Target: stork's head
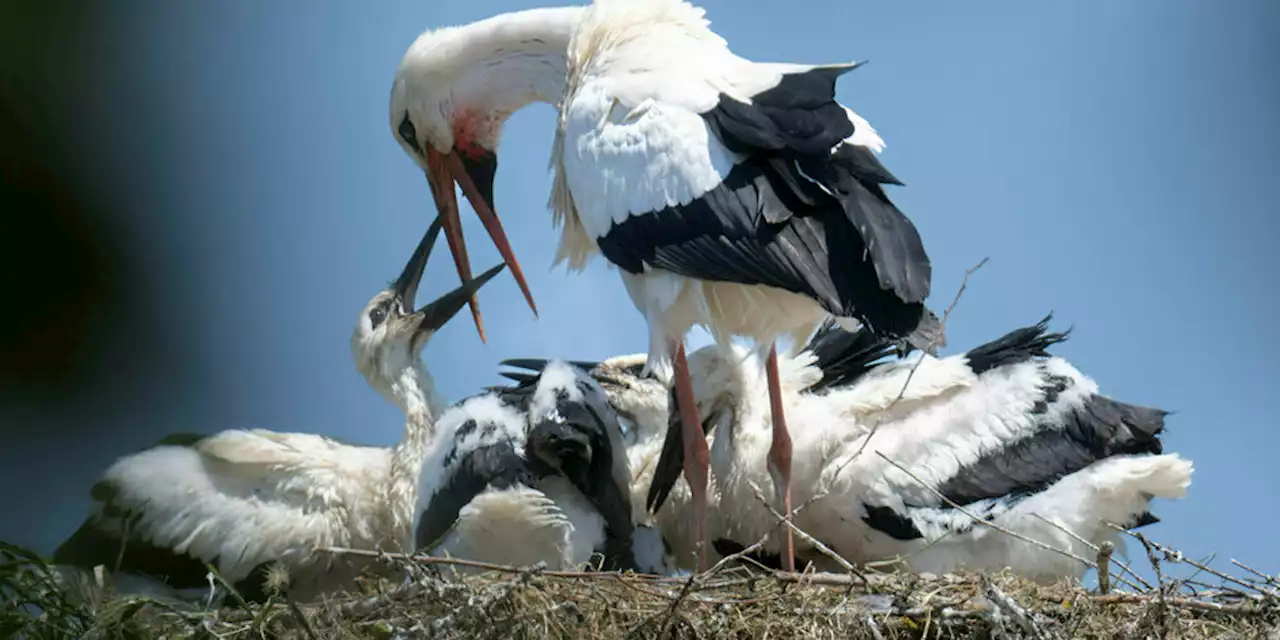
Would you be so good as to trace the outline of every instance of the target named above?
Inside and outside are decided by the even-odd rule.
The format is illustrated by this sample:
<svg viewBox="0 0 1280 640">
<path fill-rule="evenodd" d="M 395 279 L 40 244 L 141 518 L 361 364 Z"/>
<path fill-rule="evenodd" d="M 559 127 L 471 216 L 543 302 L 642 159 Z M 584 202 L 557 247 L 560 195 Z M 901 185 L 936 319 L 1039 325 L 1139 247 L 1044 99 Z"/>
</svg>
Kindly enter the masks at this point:
<svg viewBox="0 0 1280 640">
<path fill-rule="evenodd" d="M 462 236 L 454 183 L 461 187 L 518 282 L 531 308 L 537 313 L 533 298 L 494 209 L 493 188 L 497 165 L 496 152 L 503 123 L 513 113 L 533 101 L 556 103 L 563 97 L 567 68 L 566 55 L 571 34 L 584 7 L 566 7 L 529 10 L 503 14 L 466 25 L 430 30 L 420 35 L 405 53 L 393 81 L 389 113 L 391 130 L 398 143 L 425 173 L 462 281 L 470 279 L 470 266 Z M 479 334 L 484 340 L 483 325 L 474 298 L 470 302 Z"/>
<path fill-rule="evenodd" d="M 405 372 L 416 370 L 420 352 L 431 336 L 461 309 L 475 292 L 504 268 L 505 264 L 498 264 L 481 275 L 419 309 L 414 310 L 416 293 L 432 248 L 442 228 L 442 222 L 438 217 L 431 225 L 397 279 L 388 288 L 377 293 L 361 312 L 350 340 L 357 367 L 371 385 L 385 395 L 394 396 L 391 390 Z"/>
</svg>

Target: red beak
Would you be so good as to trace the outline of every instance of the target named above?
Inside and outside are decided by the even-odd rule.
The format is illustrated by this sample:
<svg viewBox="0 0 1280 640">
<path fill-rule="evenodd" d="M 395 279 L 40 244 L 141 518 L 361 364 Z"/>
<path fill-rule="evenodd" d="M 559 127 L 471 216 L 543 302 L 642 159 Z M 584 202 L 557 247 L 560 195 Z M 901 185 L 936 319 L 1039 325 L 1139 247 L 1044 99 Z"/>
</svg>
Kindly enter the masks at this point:
<svg viewBox="0 0 1280 640">
<path fill-rule="evenodd" d="M 426 150 L 427 169 L 426 174 L 443 226 L 450 251 L 454 259 L 461 281 L 465 283 L 472 280 L 469 260 L 464 240 L 454 186 L 455 182 L 460 187 L 485 227 L 504 261 L 516 279 L 526 300 L 537 318 L 538 312 L 528 285 L 500 222 L 489 201 L 492 197 L 491 189 L 488 198 L 481 192 L 461 159 L 455 151 L 444 155 L 428 144 Z M 485 341 L 483 323 L 474 292 L 468 301 L 481 341 Z"/>
</svg>

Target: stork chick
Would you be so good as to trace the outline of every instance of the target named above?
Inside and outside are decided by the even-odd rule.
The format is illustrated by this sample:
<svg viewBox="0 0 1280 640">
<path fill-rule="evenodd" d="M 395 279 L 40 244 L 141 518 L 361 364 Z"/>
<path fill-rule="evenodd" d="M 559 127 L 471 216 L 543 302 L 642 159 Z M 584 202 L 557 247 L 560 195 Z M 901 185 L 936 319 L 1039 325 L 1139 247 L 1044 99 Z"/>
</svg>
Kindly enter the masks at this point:
<svg viewBox="0 0 1280 640">
<path fill-rule="evenodd" d="M 635 523 L 634 547 L 639 570 L 666 576 L 679 569 L 695 569 L 699 558 L 696 518 L 689 508 L 691 497 L 688 484 L 677 478 L 661 507 L 650 512 L 646 505 L 646 494 L 655 476 L 669 422 L 670 389 L 656 378 L 642 374 L 647 354 L 640 353 L 611 357 L 600 362 L 568 361 L 574 366 L 586 371 L 604 390 L 611 408 L 617 415 L 624 434 L 623 438 L 631 475 L 632 518 Z M 708 494 L 708 526 L 714 540 L 723 527 L 718 498 L 712 477 Z M 551 361 L 533 358 L 502 360 L 501 365 L 540 372 L 545 370 Z M 500 374 L 526 385 L 537 379 L 538 374 L 504 369 Z M 667 460 L 667 464 L 676 463 L 669 471 L 679 472 L 679 460 Z M 715 554 L 707 554 L 711 561 L 719 559 Z M 708 435 L 709 441 L 714 441 L 714 435 Z"/>
<path fill-rule="evenodd" d="M 423 472 L 417 539 L 418 548 L 464 558 L 520 566 L 543 562 L 557 569 L 581 565 L 597 552 L 603 556 L 603 565 L 610 569 L 634 569 L 629 476 L 617 418 L 599 386 L 590 377 L 558 361 L 540 375 L 517 387 L 496 389 L 463 401 L 442 416 L 439 434 Z"/>
<path fill-rule="evenodd" d="M 1135 527 L 1159 521 L 1149 512 L 1152 498 L 1183 498 L 1191 481 L 1192 463 L 1181 456 L 1164 453 L 1161 439 L 1166 411 L 1124 403 L 1100 394 L 1097 384 L 1048 348 L 1067 339 L 1067 333 L 1049 333 L 1048 318 L 961 354 L 939 359 L 925 355 L 922 362 L 882 362 L 894 346 L 864 331 L 849 333 L 830 323 L 818 334 L 788 379 L 788 409 L 803 417 L 806 437 L 797 441 L 796 455 L 801 501 L 824 489 L 827 495 L 796 515 L 796 524 L 851 562 L 902 559 L 913 571 L 996 570 L 1007 568 L 1034 579 L 1049 581 L 1083 574 L 1087 568 L 1063 554 L 1049 552 L 973 521 L 970 514 L 1058 549 L 1091 558 L 1090 545 L 1120 541 L 1106 522 Z M 747 545 L 768 533 L 777 522 L 758 502 L 749 484 L 762 482 L 750 461 L 767 445 L 769 412 L 760 399 L 763 380 L 741 359 L 752 354 L 704 350 L 693 366 L 709 372 L 699 398 L 718 417 L 713 426 L 728 428 L 716 438 L 711 460 L 720 483 L 722 509 L 733 514 L 734 540 Z M 683 449 L 669 437 L 663 456 L 679 457 Z M 826 569 L 833 566 L 809 549 L 800 551 Z M 671 476 L 654 479 L 659 494 L 674 480 Z M 775 541 L 770 551 L 783 551 Z"/>
<path fill-rule="evenodd" d="M 117 460 L 93 488 L 94 510 L 79 529 L 55 551 L 53 562 L 90 570 L 101 564 L 112 570 L 157 577 L 173 589 L 208 588 L 206 561 L 246 598 L 259 601 L 267 597 L 262 583 L 268 563 L 279 562 L 290 571 L 290 597 L 306 599 L 350 586 L 355 568 L 310 553 L 314 548 L 336 546 L 406 551 L 411 549 L 413 511 L 422 460 L 443 404 L 419 355 L 434 333 L 460 310 L 473 293 L 502 269 L 502 264 L 420 309 L 413 310 L 414 298 L 432 247 L 443 225 L 436 219 L 391 287 L 376 294 L 360 313 L 350 342 L 356 364 L 369 383 L 407 412 L 403 439 L 391 448 L 345 444 L 316 434 L 274 432 L 262 429 L 230 430 L 207 436 L 181 434 L 164 439 L 157 446 Z"/>
</svg>

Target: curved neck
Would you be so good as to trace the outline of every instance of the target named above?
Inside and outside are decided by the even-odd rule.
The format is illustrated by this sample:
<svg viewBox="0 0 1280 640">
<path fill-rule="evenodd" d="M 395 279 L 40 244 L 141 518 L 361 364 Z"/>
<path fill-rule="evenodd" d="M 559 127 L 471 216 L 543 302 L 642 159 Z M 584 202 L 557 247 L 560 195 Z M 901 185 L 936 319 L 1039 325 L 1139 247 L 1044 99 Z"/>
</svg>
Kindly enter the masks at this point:
<svg viewBox="0 0 1280 640">
<path fill-rule="evenodd" d="M 455 112 L 463 113 L 470 111 L 486 114 L 500 122 L 506 120 L 515 112 L 533 102 L 556 104 L 561 100 L 565 91 L 567 68 L 566 47 L 567 41 L 549 46 L 540 42 L 535 46 L 509 50 L 499 47 L 481 62 L 465 70 L 451 91 Z"/>
<path fill-rule="evenodd" d="M 403 436 L 397 445 L 392 448 L 387 490 L 392 530 L 400 536 L 398 544 L 407 552 L 412 552 L 413 513 L 417 498 L 418 479 L 428 446 L 434 437 L 436 420 L 446 405 L 436 390 L 433 379 L 423 364 L 417 359 L 392 382 L 392 392 L 407 416 Z"/>
<path fill-rule="evenodd" d="M 516 111 L 533 102 L 559 103 L 564 94 L 568 69 L 567 53 L 570 40 L 584 7 L 558 7 L 527 10 L 503 14 L 462 26 L 446 28 L 423 34 L 408 50 L 398 71 L 393 96 L 393 118 L 398 118 L 397 98 L 411 101 L 415 97 L 435 96 L 430 104 L 403 104 L 398 106 L 442 114 L 464 144 L 476 143 L 490 149 L 494 148 L 503 122 Z M 440 97 L 437 91 L 446 86 L 449 94 Z"/>
</svg>

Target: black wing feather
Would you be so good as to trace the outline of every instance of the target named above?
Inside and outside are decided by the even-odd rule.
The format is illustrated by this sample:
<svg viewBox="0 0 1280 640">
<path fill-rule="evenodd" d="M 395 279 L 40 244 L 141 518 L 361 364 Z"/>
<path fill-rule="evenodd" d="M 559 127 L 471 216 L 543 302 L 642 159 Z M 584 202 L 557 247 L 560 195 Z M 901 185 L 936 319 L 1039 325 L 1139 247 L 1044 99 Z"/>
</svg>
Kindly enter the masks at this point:
<svg viewBox="0 0 1280 640">
<path fill-rule="evenodd" d="M 908 515 L 900 513 L 892 508 L 887 506 L 864 504 L 866 514 L 862 519 L 868 526 L 885 534 L 897 540 L 904 541 L 923 538 L 923 534 L 919 530 L 912 519 Z"/>
<path fill-rule="evenodd" d="M 702 115 L 719 139 L 730 149 L 745 156 L 720 185 L 690 203 L 625 219 L 597 242 L 608 260 L 631 273 L 642 273 L 645 264 L 693 278 L 775 287 L 810 297 L 833 315 L 858 318 L 880 336 L 909 337 L 927 316 L 923 302 L 931 289 L 931 265 L 915 226 L 889 200 L 881 185 L 899 183 L 869 150 L 840 143 L 855 132 L 842 106 L 834 101 L 835 79 L 852 66 L 835 66 L 786 75 L 777 86 L 752 97 L 750 105 L 722 95 L 717 106 Z"/>
<path fill-rule="evenodd" d="M 612 465 L 617 454 L 608 435 L 610 428 L 622 433 L 617 415 L 601 388 L 594 385 L 592 371 L 600 363 L 581 361 L 569 361 L 574 368 L 576 385 L 583 396 L 583 402 L 570 402 L 566 390 L 557 389 L 557 410 L 560 418 L 555 421 L 543 421 L 533 426 L 527 436 L 528 450 L 539 450 L 556 457 L 560 468 L 573 486 L 583 493 L 604 519 L 606 528 L 605 566 L 611 569 L 634 568 L 630 493 L 612 481 Z M 537 374 L 501 372 L 504 376 L 519 381 L 518 386 L 493 388 L 503 400 L 527 413 L 542 373 L 550 361 L 541 359 L 512 359 L 500 364 L 535 370 Z M 590 450 L 590 461 L 558 452 L 557 441 L 579 441 Z"/>
<path fill-rule="evenodd" d="M 614 456 L 622 453 L 614 451 L 609 435 L 611 429 L 620 434 L 621 430 L 616 414 L 601 391 L 580 368 L 575 368 L 576 384 L 583 397 L 582 402 L 570 402 L 566 390 L 557 389 L 557 419 L 539 421 L 528 434 L 529 449 L 548 451 L 556 456 L 566 478 L 588 499 L 605 521 L 606 547 L 604 551 L 606 570 L 635 569 L 632 544 L 633 529 L 629 487 L 621 487 L 613 481 Z M 555 441 L 580 441 L 591 453 L 588 459 L 573 455 L 556 454 Z"/>
<path fill-rule="evenodd" d="M 507 439 L 468 451 L 457 463 L 455 470 L 432 498 L 419 520 L 415 536 L 417 547 L 422 548 L 439 540 L 453 525 L 461 509 L 478 495 L 489 488 L 502 489 L 521 484 L 532 486 L 534 478 L 524 458 L 518 454 L 512 442 Z"/>
<path fill-rule="evenodd" d="M 1067 414 L 1061 426 L 1050 426 L 1033 435 L 991 452 L 960 471 L 938 488 L 945 497 L 963 506 L 985 499 L 1013 495 L 1027 495 L 1039 492 L 1063 477 L 1111 456 L 1129 454 L 1158 454 L 1163 451 L 1159 436 L 1164 427 L 1165 411 L 1122 403 L 1100 395 L 1094 395 L 1079 407 Z"/>
<path fill-rule="evenodd" d="M 830 320 L 817 330 L 805 349 L 814 354 L 816 366 L 824 373 L 822 379 L 804 390 L 810 393 L 853 384 L 879 364 L 882 359 L 892 355 L 895 347 L 892 342 L 879 337 L 864 327 L 852 332 L 843 329 L 836 323 Z"/>
<path fill-rule="evenodd" d="M 974 348 L 966 353 L 967 364 L 976 376 L 996 368 L 1028 361 L 1035 357 L 1050 358 L 1048 348 L 1056 344 L 1064 342 L 1070 337 L 1071 329 L 1058 333 L 1048 333 L 1048 323 L 1053 317 L 1051 312 L 1037 324 L 1012 331 L 997 339 Z"/>
<path fill-rule="evenodd" d="M 742 558 L 756 563 L 770 570 L 782 571 L 781 557 L 779 553 L 774 553 L 758 550 L 752 553 L 742 554 Z M 729 538 L 718 538 L 712 541 L 712 546 L 720 556 L 725 557 L 741 553 L 747 548 L 740 543 Z M 794 559 L 794 566 L 803 567 L 806 563 L 797 555 Z"/>
</svg>

